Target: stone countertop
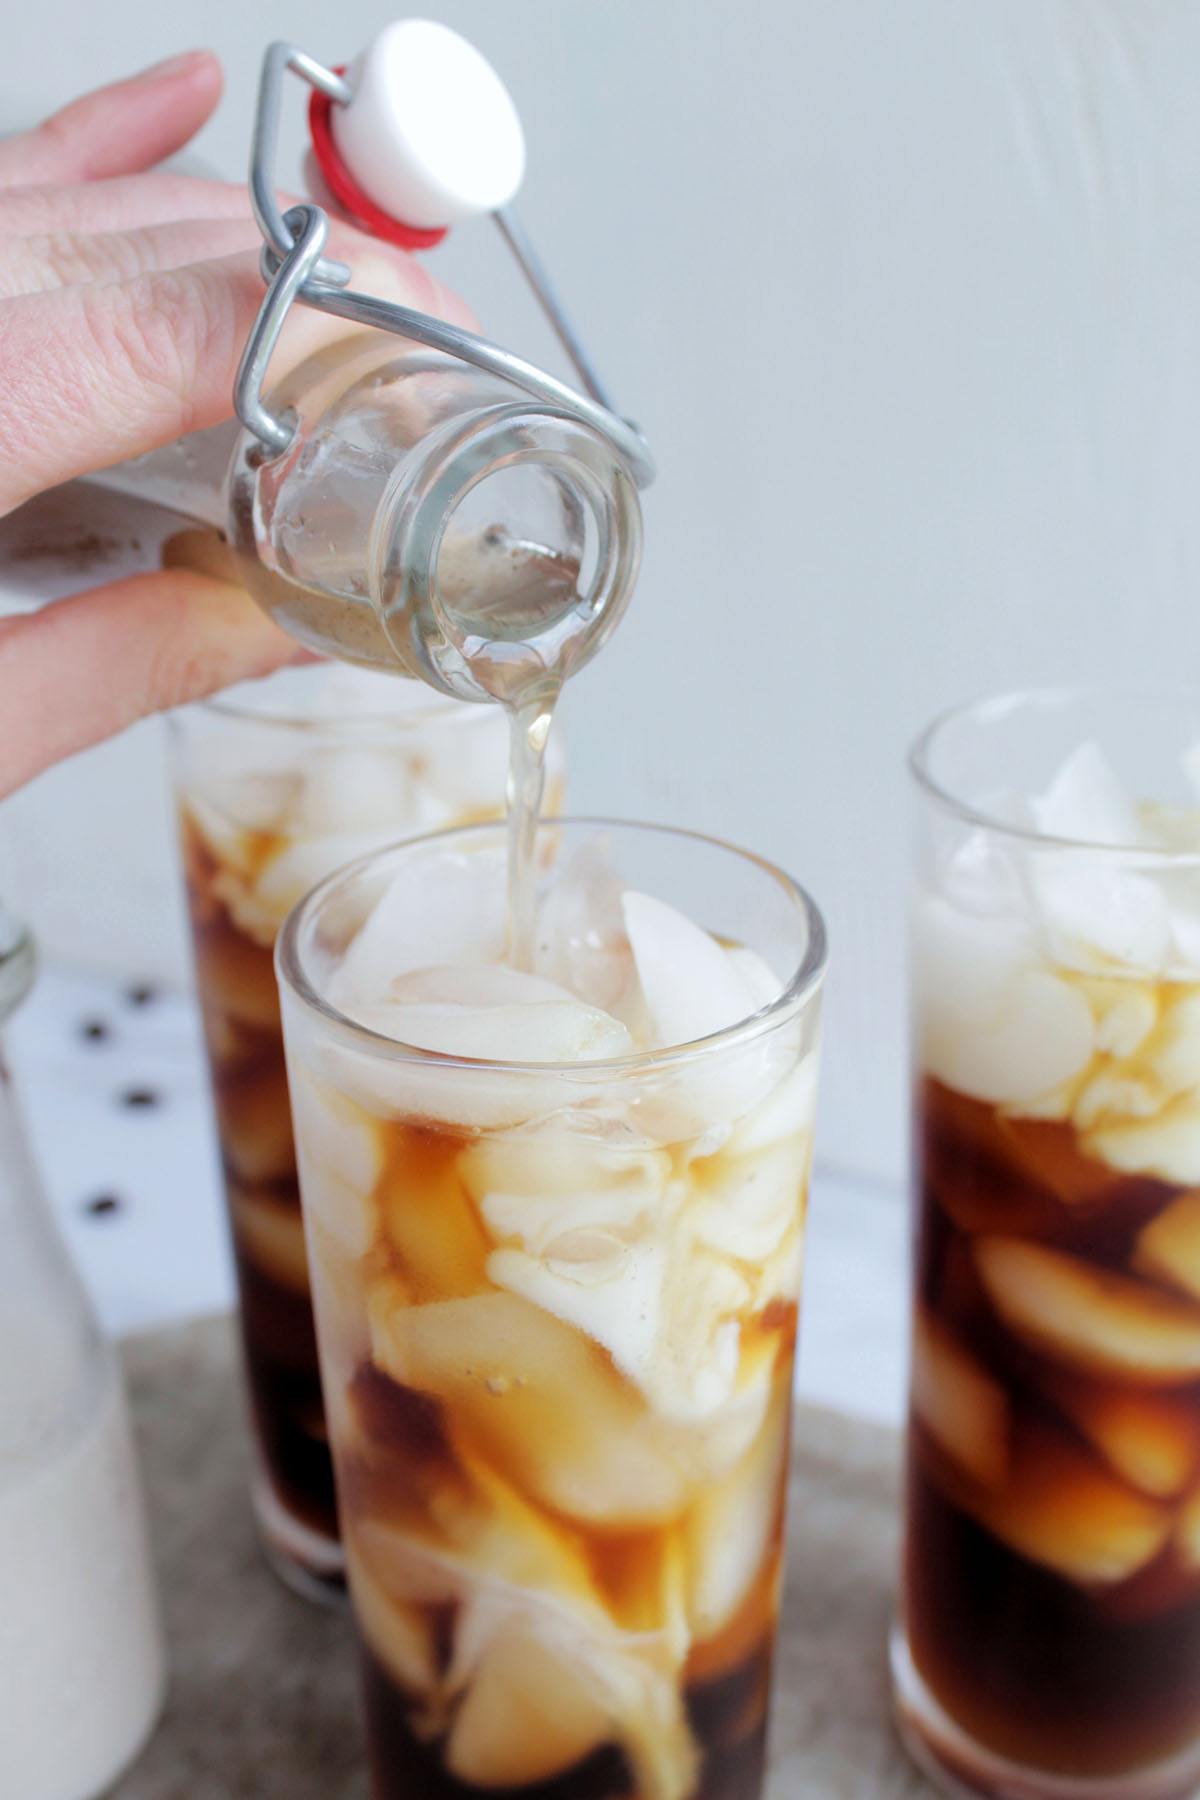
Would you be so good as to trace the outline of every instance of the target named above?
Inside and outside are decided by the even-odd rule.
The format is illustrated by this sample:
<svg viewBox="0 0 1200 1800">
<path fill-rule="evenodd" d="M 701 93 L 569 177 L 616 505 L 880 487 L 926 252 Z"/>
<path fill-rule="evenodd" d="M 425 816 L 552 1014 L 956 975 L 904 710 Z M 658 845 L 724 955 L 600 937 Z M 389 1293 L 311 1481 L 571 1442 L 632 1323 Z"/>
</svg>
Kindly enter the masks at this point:
<svg viewBox="0 0 1200 1800">
<path fill-rule="evenodd" d="M 259 1555 L 248 1504 L 233 1334 L 227 1317 L 215 1317 L 128 1340 L 124 1353 L 142 1453 L 174 1671 L 163 1721 L 142 1756 L 111 1793 L 110 1800 L 367 1800 L 359 1737 L 355 1660 L 347 1617 L 306 1604 L 283 1589 Z M 802 1404 L 797 1413 L 786 1599 L 776 1672 L 770 1800 L 922 1800 L 935 1792 L 905 1759 L 888 1721 L 885 1643 L 896 1558 L 898 1439 L 893 1431 Z"/>
</svg>

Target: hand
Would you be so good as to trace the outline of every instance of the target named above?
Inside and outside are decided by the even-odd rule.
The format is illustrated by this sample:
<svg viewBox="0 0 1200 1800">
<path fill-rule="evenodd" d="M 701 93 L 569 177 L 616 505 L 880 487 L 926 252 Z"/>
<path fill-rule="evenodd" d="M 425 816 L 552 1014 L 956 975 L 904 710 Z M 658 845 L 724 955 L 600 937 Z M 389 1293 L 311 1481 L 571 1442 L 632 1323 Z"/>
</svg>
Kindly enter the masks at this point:
<svg viewBox="0 0 1200 1800">
<path fill-rule="evenodd" d="M 161 172 L 155 167 L 189 141 L 217 105 L 223 78 L 213 55 L 195 51 L 80 99 L 32 131 L 0 142 L 0 515 L 47 487 L 150 450 L 231 416 L 234 373 L 264 291 L 257 260 L 261 241 L 244 187 Z M 228 683 L 264 673 L 304 654 L 241 591 L 193 571 L 178 569 L 119 580 L 0 625 L 0 797 L 64 756 L 115 733 L 140 716 L 205 695 Z M 355 286 L 468 325 L 471 315 L 413 259 L 343 226 L 334 226 L 327 253 L 352 265 Z M 348 327 L 309 309 L 296 308 L 271 366 L 275 375 Z"/>
</svg>

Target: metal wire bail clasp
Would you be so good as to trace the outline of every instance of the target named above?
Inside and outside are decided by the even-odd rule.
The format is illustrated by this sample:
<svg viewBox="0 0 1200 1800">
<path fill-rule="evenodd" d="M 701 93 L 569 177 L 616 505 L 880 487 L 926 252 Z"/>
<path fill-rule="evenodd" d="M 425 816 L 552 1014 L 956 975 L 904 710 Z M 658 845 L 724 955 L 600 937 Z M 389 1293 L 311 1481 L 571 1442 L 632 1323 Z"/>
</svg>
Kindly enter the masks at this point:
<svg viewBox="0 0 1200 1800">
<path fill-rule="evenodd" d="M 261 393 L 268 364 L 291 307 L 318 266 L 329 231 L 329 219 L 319 206 L 301 203 L 282 217 L 293 237 L 291 250 L 280 260 L 269 245 L 264 245 L 261 262 L 269 287 L 244 350 L 236 376 L 234 394 L 235 409 L 242 423 L 262 441 L 272 457 L 284 453 L 292 441 L 297 427 L 294 416 L 277 417 L 267 409 Z"/>
<path fill-rule="evenodd" d="M 235 413 L 273 459 L 285 452 L 295 436 L 297 420 L 271 413 L 262 397 L 268 364 L 292 304 L 298 301 L 354 323 L 384 329 L 442 351 L 517 386 L 549 407 L 574 415 L 603 437 L 626 465 L 637 488 L 647 487 L 656 473 L 653 458 L 639 428 L 616 413 L 531 244 L 510 206 L 499 207 L 493 215 L 588 391 L 584 394 L 489 340 L 421 312 L 349 289 L 351 270 L 344 264 L 322 256 L 329 232 L 329 215 L 312 201 L 282 211 L 276 194 L 275 173 L 283 78 L 290 69 L 335 104 L 348 105 L 355 96 L 346 80 L 287 42 L 275 42 L 266 52 L 261 76 L 250 169 L 250 199 L 264 239 L 261 266 L 268 288 L 238 368 L 234 390 Z"/>
</svg>

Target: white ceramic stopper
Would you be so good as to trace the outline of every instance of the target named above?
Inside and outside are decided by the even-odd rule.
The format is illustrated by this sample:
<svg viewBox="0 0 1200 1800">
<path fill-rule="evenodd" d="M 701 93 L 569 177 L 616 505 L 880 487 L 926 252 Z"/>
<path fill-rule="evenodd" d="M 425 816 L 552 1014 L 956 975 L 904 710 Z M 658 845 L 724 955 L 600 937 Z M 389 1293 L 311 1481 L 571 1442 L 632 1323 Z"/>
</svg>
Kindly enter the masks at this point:
<svg viewBox="0 0 1200 1800">
<path fill-rule="evenodd" d="M 331 107 L 331 130 L 338 151 L 359 187 L 379 208 L 406 224 L 425 229 L 441 228 L 508 203 L 519 188 L 525 169 L 524 137 L 518 115 L 506 88 L 483 56 L 459 34 L 432 20 L 408 19 L 385 26 L 346 75 L 354 94 L 350 103 Z"/>
</svg>

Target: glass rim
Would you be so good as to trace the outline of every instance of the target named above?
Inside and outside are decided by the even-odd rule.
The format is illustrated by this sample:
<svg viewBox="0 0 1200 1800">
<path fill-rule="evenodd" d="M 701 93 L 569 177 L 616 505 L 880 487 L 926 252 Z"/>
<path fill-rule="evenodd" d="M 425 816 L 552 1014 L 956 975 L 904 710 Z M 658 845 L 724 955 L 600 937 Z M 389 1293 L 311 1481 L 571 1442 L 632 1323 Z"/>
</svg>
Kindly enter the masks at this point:
<svg viewBox="0 0 1200 1800">
<path fill-rule="evenodd" d="M 280 674 L 299 674 L 337 666 L 331 659 L 315 658 L 311 663 L 291 664 L 270 674 L 239 683 L 174 710 L 168 715 L 171 728 L 180 729 L 191 714 L 284 732 L 360 738 L 401 736 L 416 730 L 452 722 L 465 728 L 490 716 L 492 708 L 467 699 L 440 694 L 430 689 L 424 701 L 403 712 L 365 710 L 354 713 L 332 711 L 328 716 L 291 710 L 268 711 L 260 709 L 243 690 L 261 687 Z M 422 685 L 417 679 L 397 670 L 392 678 L 414 688 Z M 367 669 L 368 673 L 390 675 L 392 671 Z"/>
<path fill-rule="evenodd" d="M 278 983 L 342 1037 L 388 1061 L 490 1074 L 545 1078 L 550 1073 L 595 1078 L 685 1066 L 754 1039 L 799 1015 L 820 991 L 828 964 L 827 936 L 823 916 L 806 889 L 770 860 L 709 834 L 646 822 L 587 815 L 555 816 L 540 821 L 539 831 L 568 827 L 644 833 L 680 839 L 715 849 L 756 867 L 790 898 L 806 925 L 807 937 L 803 958 L 774 999 L 736 1023 L 685 1044 L 629 1053 L 620 1057 L 566 1062 L 539 1062 L 477 1058 L 424 1049 L 384 1035 L 342 1013 L 317 992 L 302 965 L 297 947 L 300 932 L 335 890 L 399 851 L 414 852 L 448 839 L 479 838 L 508 832 L 506 820 L 484 821 L 401 839 L 366 854 L 326 877 L 291 910 L 277 936 L 274 957 Z"/>
<path fill-rule="evenodd" d="M 1009 689 L 957 703 L 938 712 L 911 743 L 906 760 L 910 776 L 919 790 L 962 823 L 1027 846 L 1067 851 L 1108 859 L 1119 858 L 1129 865 L 1174 869 L 1200 867 L 1200 850 L 1190 851 L 1136 844 L 1102 844 L 1095 840 L 1050 833 L 1000 817 L 981 804 L 966 799 L 934 776 L 930 764 L 932 752 L 944 731 L 959 723 L 988 724 L 1022 709 L 1051 709 L 1103 698 L 1164 705 L 1191 702 L 1200 714 L 1200 690 L 1186 687 L 1124 686 L 1096 682 Z"/>
</svg>

